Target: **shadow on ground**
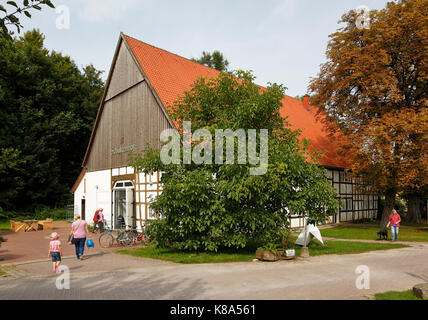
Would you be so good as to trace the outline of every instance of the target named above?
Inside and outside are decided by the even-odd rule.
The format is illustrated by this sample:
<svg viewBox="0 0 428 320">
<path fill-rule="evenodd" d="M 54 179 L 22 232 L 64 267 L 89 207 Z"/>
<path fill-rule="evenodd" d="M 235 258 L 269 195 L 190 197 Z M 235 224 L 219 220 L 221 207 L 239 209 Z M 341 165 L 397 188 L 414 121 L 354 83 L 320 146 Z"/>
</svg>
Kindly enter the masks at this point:
<svg viewBox="0 0 428 320">
<path fill-rule="evenodd" d="M 56 283 L 59 276 L 54 274 L 52 277 L 33 278 L 30 286 L 28 279 L 6 280 L 0 282 L 0 300 L 19 299 L 27 300 L 30 299 L 51 300 L 60 299 L 75 299 L 86 300 L 90 299 L 117 300 L 142 299 L 146 300 L 157 299 L 194 299 L 206 290 L 202 281 L 185 278 L 171 280 L 159 275 L 145 275 L 141 272 L 134 272 L 130 271 L 124 272 L 117 271 L 113 272 L 88 275 L 84 276 L 80 275 L 75 277 L 71 276 L 70 283 L 70 289 L 57 290 Z"/>
</svg>

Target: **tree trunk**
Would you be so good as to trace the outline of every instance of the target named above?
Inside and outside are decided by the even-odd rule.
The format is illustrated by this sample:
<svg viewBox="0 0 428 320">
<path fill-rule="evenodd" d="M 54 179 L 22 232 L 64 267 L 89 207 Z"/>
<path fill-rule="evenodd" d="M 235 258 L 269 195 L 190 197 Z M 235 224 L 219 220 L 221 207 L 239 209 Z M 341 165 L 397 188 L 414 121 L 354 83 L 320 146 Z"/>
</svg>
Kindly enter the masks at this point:
<svg viewBox="0 0 428 320">
<path fill-rule="evenodd" d="M 382 228 L 386 227 L 387 224 L 389 219 L 390 214 L 391 214 L 395 204 L 396 192 L 395 190 L 388 190 L 385 194 L 385 203 L 382 214 L 382 218 L 380 223 L 380 227 Z"/>
<path fill-rule="evenodd" d="M 421 223 L 421 200 L 419 196 L 415 194 L 409 194 L 407 197 L 408 214 L 407 215 L 406 221 L 413 223 Z"/>
</svg>

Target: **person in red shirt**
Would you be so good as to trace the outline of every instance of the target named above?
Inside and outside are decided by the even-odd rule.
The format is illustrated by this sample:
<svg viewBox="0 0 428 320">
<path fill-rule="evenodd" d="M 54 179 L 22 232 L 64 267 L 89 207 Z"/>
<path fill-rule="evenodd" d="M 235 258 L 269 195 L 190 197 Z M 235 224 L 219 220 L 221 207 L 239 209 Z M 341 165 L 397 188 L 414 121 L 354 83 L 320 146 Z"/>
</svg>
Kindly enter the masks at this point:
<svg viewBox="0 0 428 320">
<path fill-rule="evenodd" d="M 94 225 L 93 233 L 95 233 L 97 230 L 98 229 L 102 232 L 104 232 L 104 220 L 103 209 L 101 208 L 99 209 L 97 209 L 93 217 Z"/>
<path fill-rule="evenodd" d="M 104 224 L 105 220 L 104 219 L 103 208 L 100 208 L 98 212 L 98 227 L 103 234 L 104 231 Z"/>
<path fill-rule="evenodd" d="M 94 228 L 92 232 L 93 233 L 97 232 L 96 231 L 99 227 L 98 223 L 99 221 L 99 210 L 101 209 L 97 209 L 95 212 L 93 219 L 94 224 Z"/>
<path fill-rule="evenodd" d="M 401 219 L 400 215 L 398 213 L 394 208 L 392 211 L 392 213 L 389 217 L 389 219 L 388 223 L 386 227 L 391 227 L 391 233 L 392 241 L 397 241 L 398 237 L 399 230 Z"/>
</svg>

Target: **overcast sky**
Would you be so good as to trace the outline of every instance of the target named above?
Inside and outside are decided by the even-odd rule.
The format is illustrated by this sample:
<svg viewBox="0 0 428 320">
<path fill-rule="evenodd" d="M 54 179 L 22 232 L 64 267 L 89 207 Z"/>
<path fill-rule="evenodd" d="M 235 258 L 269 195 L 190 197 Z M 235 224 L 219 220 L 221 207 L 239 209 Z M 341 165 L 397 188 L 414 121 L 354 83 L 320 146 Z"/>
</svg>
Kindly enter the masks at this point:
<svg viewBox="0 0 428 320">
<path fill-rule="evenodd" d="M 57 8 L 62 5 L 66 5 L 70 13 L 70 29 L 57 29 L 57 21 L 64 22 L 60 13 L 53 9 L 46 7 L 40 12 L 33 12 L 33 19 L 21 18 L 25 29 L 38 28 L 45 34 L 47 47 L 71 56 L 80 67 L 92 63 L 98 70 L 104 70 L 104 80 L 108 74 L 118 37 L 121 31 L 130 36 L 187 58 L 199 57 L 203 51 L 220 50 L 229 61 L 231 69 L 253 70 L 258 84 L 265 85 L 269 82 L 281 83 L 288 87 L 287 94 L 293 96 L 305 94 L 311 76 L 316 76 L 319 71 L 319 65 L 325 61 L 325 52 L 329 34 L 333 33 L 339 27 L 337 23 L 343 13 L 363 5 L 371 9 L 382 9 L 388 1 L 382 0 L 268 0 L 261 1 L 246 0 L 180 0 L 52 0 Z"/>
</svg>

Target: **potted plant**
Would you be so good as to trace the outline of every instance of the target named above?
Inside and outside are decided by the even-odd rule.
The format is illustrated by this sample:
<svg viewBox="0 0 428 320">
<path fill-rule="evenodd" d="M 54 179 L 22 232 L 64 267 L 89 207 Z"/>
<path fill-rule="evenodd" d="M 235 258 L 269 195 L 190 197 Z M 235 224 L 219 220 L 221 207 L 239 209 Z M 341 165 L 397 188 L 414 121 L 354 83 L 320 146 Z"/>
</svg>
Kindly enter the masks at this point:
<svg viewBox="0 0 428 320">
<path fill-rule="evenodd" d="M 279 260 L 279 257 L 277 245 L 270 243 L 271 244 L 267 244 L 262 247 L 258 248 L 256 252 L 256 258 L 263 261 L 275 261 Z"/>
</svg>

